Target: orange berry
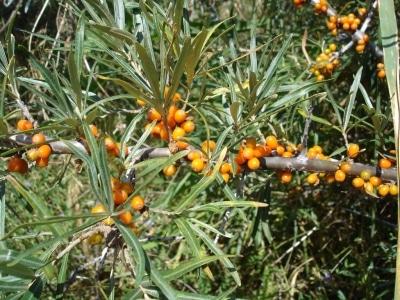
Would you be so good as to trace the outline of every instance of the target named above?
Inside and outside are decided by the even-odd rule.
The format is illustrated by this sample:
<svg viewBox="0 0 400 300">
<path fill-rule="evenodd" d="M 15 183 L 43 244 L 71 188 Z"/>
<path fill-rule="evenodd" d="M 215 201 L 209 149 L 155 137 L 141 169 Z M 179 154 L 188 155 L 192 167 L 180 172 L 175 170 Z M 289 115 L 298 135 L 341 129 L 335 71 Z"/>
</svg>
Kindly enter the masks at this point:
<svg viewBox="0 0 400 300">
<path fill-rule="evenodd" d="M 91 132 L 93 136 L 97 137 L 99 136 L 99 132 L 96 126 L 91 124 L 92 125 L 89 125 Z"/>
<path fill-rule="evenodd" d="M 317 154 L 322 154 L 323 152 L 323 151 L 322 147 L 318 145 L 314 145 L 311 149 L 313 149 L 316 153 Z"/>
<path fill-rule="evenodd" d="M 28 166 L 27 162 L 23 159 L 17 156 L 13 156 L 8 162 L 7 168 L 9 172 L 15 172 L 23 174 L 27 172 L 28 170 Z"/>
<path fill-rule="evenodd" d="M 282 156 L 285 151 L 285 149 L 282 145 L 278 145 L 276 148 L 276 153 L 280 156 Z"/>
<path fill-rule="evenodd" d="M 144 208 L 145 204 L 145 202 L 143 198 L 139 195 L 137 195 L 133 197 L 130 203 L 131 208 L 136 211 L 140 211 Z"/>
<path fill-rule="evenodd" d="M 289 158 L 293 156 L 293 153 L 292 153 L 288 151 L 284 151 L 282 154 L 282 157 L 287 158 Z"/>
<path fill-rule="evenodd" d="M 153 121 L 155 120 L 160 121 L 162 119 L 161 115 L 158 111 L 153 108 L 152 107 L 149 111 L 147 116 L 149 121 Z"/>
<path fill-rule="evenodd" d="M 111 183 L 112 191 L 118 190 L 121 189 L 122 183 L 118 180 L 120 179 L 115 178 L 111 178 Z"/>
<path fill-rule="evenodd" d="M 241 165 L 245 163 L 246 161 L 246 160 L 243 155 L 243 151 L 241 149 L 238 154 L 237 154 L 235 158 L 235 162 L 239 165 Z"/>
<path fill-rule="evenodd" d="M 377 69 L 384 69 L 384 64 L 382 63 L 378 63 L 377 65 Z"/>
<path fill-rule="evenodd" d="M 180 127 L 176 127 L 173 132 L 172 134 L 172 138 L 175 140 L 178 140 L 184 137 L 186 133 L 185 130 Z"/>
<path fill-rule="evenodd" d="M 142 107 L 145 106 L 146 102 L 143 100 L 139 98 L 136 100 L 136 101 L 138 105 Z"/>
<path fill-rule="evenodd" d="M 377 191 L 380 196 L 384 197 L 388 194 L 390 189 L 388 185 L 384 184 L 382 184 L 378 186 Z"/>
<path fill-rule="evenodd" d="M 212 140 L 206 140 L 208 141 L 204 141 L 201 145 L 202 151 L 206 153 L 208 152 L 212 152 L 215 148 L 216 147 L 216 143 Z"/>
<path fill-rule="evenodd" d="M 390 195 L 394 196 L 398 195 L 398 189 L 397 185 L 393 184 L 391 184 L 389 188 L 389 191 Z"/>
<path fill-rule="evenodd" d="M 47 158 L 51 155 L 52 151 L 51 147 L 48 145 L 47 144 L 40 146 L 38 149 L 38 157 L 41 158 Z"/>
<path fill-rule="evenodd" d="M 382 182 L 381 178 L 376 176 L 372 176 L 369 178 L 369 182 L 375 187 L 379 186 Z"/>
<path fill-rule="evenodd" d="M 315 149 L 311 148 L 310 148 L 307 153 L 307 157 L 310 159 L 315 159 L 318 153 L 317 153 Z"/>
<path fill-rule="evenodd" d="M 254 157 L 249 160 L 248 159 L 247 165 L 250 170 L 257 170 L 260 166 L 260 162 L 258 158 Z"/>
<path fill-rule="evenodd" d="M 254 148 L 253 153 L 255 157 L 259 158 L 263 157 L 268 155 L 266 154 L 270 154 L 270 152 L 268 153 L 266 149 L 266 146 L 263 146 L 259 145 Z"/>
<path fill-rule="evenodd" d="M 122 183 L 120 186 L 120 188 L 128 194 L 128 195 L 132 193 L 134 190 L 133 186 L 129 183 Z"/>
<path fill-rule="evenodd" d="M 187 114 L 184 110 L 180 109 L 176 111 L 174 115 L 175 122 L 179 124 L 183 123 L 186 119 L 187 118 Z"/>
<path fill-rule="evenodd" d="M 254 157 L 254 153 L 253 148 L 246 147 L 245 149 L 244 147 L 242 154 L 245 160 L 249 160 L 253 158 Z"/>
<path fill-rule="evenodd" d="M 232 172 L 232 167 L 230 163 L 226 163 L 226 162 L 222 164 L 219 171 L 223 174 Z"/>
<path fill-rule="evenodd" d="M 168 125 L 170 128 L 174 128 L 176 126 L 176 122 L 174 116 L 175 112 L 179 109 L 174 105 L 171 105 L 169 108 L 167 117 L 167 121 Z"/>
<path fill-rule="evenodd" d="M 172 100 L 174 101 L 172 102 L 179 102 L 181 99 L 182 98 L 180 93 L 178 92 L 176 92 L 173 96 Z"/>
<path fill-rule="evenodd" d="M 183 122 L 181 125 L 181 126 L 185 131 L 186 133 L 190 133 L 194 131 L 195 127 L 195 125 L 193 121 L 188 120 L 188 121 Z"/>
<path fill-rule="evenodd" d="M 224 173 L 220 175 L 222 176 L 222 177 L 226 184 L 229 180 L 230 178 L 230 176 L 228 173 Z"/>
<path fill-rule="evenodd" d="M 103 204 L 99 203 L 97 204 L 93 207 L 92 206 L 91 213 L 93 214 L 97 214 L 106 213 L 106 210 Z"/>
<path fill-rule="evenodd" d="M 333 174 L 328 174 L 325 178 L 326 182 L 329 184 L 331 184 L 335 182 L 335 178 Z"/>
<path fill-rule="evenodd" d="M 173 176 L 176 172 L 176 166 L 174 165 L 168 165 L 170 166 L 166 166 L 163 170 L 164 175 L 168 177 Z"/>
<path fill-rule="evenodd" d="M 272 135 L 268 136 L 267 136 L 265 140 L 265 144 L 271 149 L 273 150 L 277 148 L 278 146 L 278 142 L 276 137 Z"/>
<path fill-rule="evenodd" d="M 352 180 L 352 184 L 355 188 L 359 188 L 363 187 L 365 182 L 364 181 L 362 178 L 358 177 L 357 177 Z"/>
<path fill-rule="evenodd" d="M 352 143 L 348 145 L 347 152 L 348 157 L 353 158 L 354 158 L 359 154 L 360 150 L 359 145 L 357 144 Z"/>
<path fill-rule="evenodd" d="M 285 184 L 290 183 L 292 179 L 292 175 L 290 171 L 284 171 L 280 173 L 280 181 Z"/>
<path fill-rule="evenodd" d="M 387 169 L 391 167 L 392 165 L 391 161 L 390 160 L 386 158 L 383 158 L 379 160 L 379 167 L 383 169 Z"/>
<path fill-rule="evenodd" d="M 366 180 L 366 181 L 370 179 L 371 175 L 371 173 L 367 170 L 363 170 L 362 172 L 361 170 L 360 177 L 365 180 Z"/>
<path fill-rule="evenodd" d="M 381 79 L 385 78 L 386 75 L 385 70 L 381 69 L 383 70 L 379 70 L 377 73 L 377 77 Z"/>
<path fill-rule="evenodd" d="M 185 142 L 181 141 L 177 141 L 176 144 L 179 150 L 184 150 L 188 148 L 189 146 L 189 144 Z"/>
<path fill-rule="evenodd" d="M 104 139 L 104 143 L 107 151 L 112 151 L 116 148 L 116 144 L 112 138 L 111 137 L 107 137 Z"/>
<path fill-rule="evenodd" d="M 44 134 L 42 133 L 38 133 L 32 136 L 32 143 L 35 144 L 42 144 L 46 142 L 46 138 Z"/>
<path fill-rule="evenodd" d="M 346 176 L 345 172 L 344 172 L 341 170 L 337 170 L 335 173 L 335 180 L 338 182 L 343 182 L 345 180 Z"/>
<path fill-rule="evenodd" d="M 307 180 L 308 184 L 313 185 L 317 185 L 319 183 L 319 179 L 316 173 L 313 173 L 308 175 Z"/>
<path fill-rule="evenodd" d="M 123 211 L 125 212 L 120 213 L 118 217 L 119 217 L 120 221 L 124 224 L 127 225 L 131 223 L 132 223 L 133 218 L 132 214 L 128 211 Z"/>
<path fill-rule="evenodd" d="M 39 157 L 36 160 L 36 166 L 39 167 L 43 168 L 44 167 L 48 166 L 48 157 L 43 157 L 45 158 Z"/>
<path fill-rule="evenodd" d="M 37 149 L 31 149 L 27 151 L 26 156 L 29 159 L 27 160 L 34 161 L 38 158 L 38 153 Z"/>
<path fill-rule="evenodd" d="M 33 129 L 33 125 L 32 122 L 29 121 L 24 119 L 22 119 L 17 122 L 17 129 L 20 131 L 25 131 Z"/>
<path fill-rule="evenodd" d="M 164 127 L 166 126 L 162 126 L 161 130 L 160 131 L 160 138 L 165 141 L 168 141 L 169 137 L 169 134 L 168 130 Z"/>
<path fill-rule="evenodd" d="M 113 197 L 114 203 L 115 205 L 119 205 L 125 202 L 128 197 L 127 191 L 120 189 L 117 190 L 113 191 Z"/>
<path fill-rule="evenodd" d="M 344 162 L 340 164 L 340 170 L 347 174 L 350 172 L 351 168 L 351 164 L 347 163 L 348 162 Z"/>
<path fill-rule="evenodd" d="M 193 171 L 199 173 L 197 172 L 201 172 L 204 169 L 205 165 L 204 161 L 200 158 L 197 158 L 193 160 L 191 164 L 191 167 Z"/>
<path fill-rule="evenodd" d="M 187 159 L 188 157 L 188 160 L 192 161 L 196 159 L 198 159 L 202 157 L 202 153 L 198 150 L 191 150 L 188 154 Z"/>
</svg>

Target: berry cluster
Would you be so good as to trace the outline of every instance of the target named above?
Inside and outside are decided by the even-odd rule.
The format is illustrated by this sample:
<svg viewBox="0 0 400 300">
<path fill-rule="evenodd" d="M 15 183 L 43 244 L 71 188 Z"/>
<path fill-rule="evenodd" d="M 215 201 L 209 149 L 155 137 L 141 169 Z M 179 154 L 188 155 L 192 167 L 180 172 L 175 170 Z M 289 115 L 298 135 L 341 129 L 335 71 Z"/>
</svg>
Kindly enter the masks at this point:
<svg viewBox="0 0 400 300">
<path fill-rule="evenodd" d="M 148 121 L 151 122 L 156 121 L 157 123 L 152 130 L 152 135 L 165 141 L 170 141 L 170 132 L 172 140 L 176 143 L 176 145 L 180 151 L 188 148 L 189 144 L 186 142 L 184 137 L 195 130 L 195 124 L 192 119 L 184 109 L 178 108 L 176 104 L 181 98 L 180 93 L 175 93 L 172 99 L 174 103 L 168 108 L 168 112 L 165 119 L 162 114 L 153 108 L 149 109 L 147 116 Z M 144 104 L 143 100 L 138 99 L 139 106 Z M 151 124 L 147 124 L 147 126 L 151 126 Z"/>
<path fill-rule="evenodd" d="M 338 17 L 337 20 L 338 27 L 341 27 L 343 30 L 348 31 L 355 32 L 359 27 L 361 23 L 361 19 L 358 17 L 357 17 L 352 13 L 349 14 L 344 16 L 342 16 Z"/>
<path fill-rule="evenodd" d="M 355 44 L 355 49 L 357 53 L 362 54 L 364 52 L 365 48 L 368 43 L 369 39 L 369 37 L 368 35 L 364 33 L 357 41 L 356 46 Z"/>
<path fill-rule="evenodd" d="M 382 63 L 378 63 L 377 66 L 377 77 L 381 79 L 385 78 L 386 76 L 386 74 L 384 68 L 384 64 Z"/>
<path fill-rule="evenodd" d="M 316 60 L 316 63 L 311 66 L 310 71 L 310 72 L 314 74 L 317 80 L 317 81 L 321 81 L 325 79 L 326 78 L 331 76 L 333 71 L 340 65 L 340 62 L 338 58 L 334 56 L 335 52 L 337 48 L 336 44 L 332 43 L 323 51 L 323 52 L 319 54 Z"/>
<path fill-rule="evenodd" d="M 35 161 L 35 165 L 39 167 L 46 167 L 48 164 L 49 158 L 52 153 L 52 149 L 50 145 L 46 144 L 46 136 L 42 133 L 37 133 L 32 136 L 32 143 L 36 148 L 32 148 L 26 152 L 26 158 L 31 161 Z M 17 172 L 22 174 L 26 173 L 29 169 L 28 164 L 21 156 L 22 155 L 17 154 L 11 158 L 8 162 L 8 166 L 7 168 L 9 172 Z M 33 129 L 33 125 L 29 120 L 22 119 L 17 122 L 17 127 L 18 131 L 22 132 Z"/>
<path fill-rule="evenodd" d="M 328 10 L 329 6 L 329 5 L 327 0 L 320 0 L 318 1 L 314 1 L 314 3 L 313 4 L 315 13 L 320 14 L 326 14 Z"/>
</svg>

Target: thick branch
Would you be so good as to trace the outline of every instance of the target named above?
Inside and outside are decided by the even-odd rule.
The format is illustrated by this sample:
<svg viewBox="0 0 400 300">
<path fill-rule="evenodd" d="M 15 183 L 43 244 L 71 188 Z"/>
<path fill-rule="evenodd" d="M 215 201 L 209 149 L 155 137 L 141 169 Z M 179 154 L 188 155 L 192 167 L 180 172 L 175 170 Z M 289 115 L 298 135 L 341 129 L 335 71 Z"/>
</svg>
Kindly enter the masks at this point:
<svg viewBox="0 0 400 300">
<path fill-rule="evenodd" d="M 324 172 L 334 172 L 338 169 L 341 162 L 338 160 L 329 159 L 331 160 L 309 159 L 303 155 L 292 158 L 274 157 L 265 157 L 261 159 L 261 165 L 263 169 L 282 170 L 288 169 L 295 171 Z M 349 162 L 351 169 L 348 175 L 356 176 L 365 170 L 369 171 L 371 175 L 378 176 L 384 180 L 393 181 L 397 181 L 397 172 L 395 168 L 387 169 L 381 169 L 378 167 L 360 163 L 353 163 Z M 172 155 L 168 148 L 142 148 L 135 157 L 135 161 L 140 161 L 153 158 L 162 157 L 167 157 Z M 52 148 L 54 153 L 63 154 L 73 154 L 66 143 L 62 141 L 51 141 L 49 143 Z M 18 145 L 31 145 L 31 136 L 24 134 L 19 134 L 10 137 L 11 141 Z M 71 141 L 75 146 L 87 152 L 83 144 L 77 141 Z"/>
</svg>

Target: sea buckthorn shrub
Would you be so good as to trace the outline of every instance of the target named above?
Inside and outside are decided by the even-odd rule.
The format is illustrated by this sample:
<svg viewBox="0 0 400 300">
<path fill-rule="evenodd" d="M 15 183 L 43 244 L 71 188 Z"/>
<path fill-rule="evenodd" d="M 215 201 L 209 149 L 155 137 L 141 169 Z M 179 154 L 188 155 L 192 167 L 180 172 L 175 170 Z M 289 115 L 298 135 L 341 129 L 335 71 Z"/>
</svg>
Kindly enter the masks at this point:
<svg viewBox="0 0 400 300">
<path fill-rule="evenodd" d="M 398 193 L 396 152 L 389 90 L 391 63 L 385 60 L 379 14 L 374 2 L 322 1 L 232 1 L 90 1 L 66 1 L 58 6 L 36 2 L 1 4 L 0 43 L 0 273 L 1 295 L 6 297 L 41 298 L 193 299 L 358 298 L 386 299 L 393 296 Z"/>
</svg>

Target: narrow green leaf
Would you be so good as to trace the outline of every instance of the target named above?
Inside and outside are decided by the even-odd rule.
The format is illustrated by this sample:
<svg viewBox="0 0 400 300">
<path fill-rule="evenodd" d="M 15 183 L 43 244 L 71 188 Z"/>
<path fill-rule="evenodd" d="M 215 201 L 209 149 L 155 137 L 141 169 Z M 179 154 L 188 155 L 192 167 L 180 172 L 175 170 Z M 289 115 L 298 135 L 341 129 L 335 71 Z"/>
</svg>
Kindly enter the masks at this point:
<svg viewBox="0 0 400 300">
<path fill-rule="evenodd" d="M 345 110 L 343 120 L 344 118 L 343 131 L 344 132 L 345 132 L 348 126 L 349 122 L 353 109 L 355 100 L 360 83 L 363 67 L 360 67 L 355 76 L 354 80 L 350 89 L 350 97 L 346 107 Z"/>
</svg>

